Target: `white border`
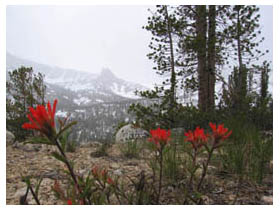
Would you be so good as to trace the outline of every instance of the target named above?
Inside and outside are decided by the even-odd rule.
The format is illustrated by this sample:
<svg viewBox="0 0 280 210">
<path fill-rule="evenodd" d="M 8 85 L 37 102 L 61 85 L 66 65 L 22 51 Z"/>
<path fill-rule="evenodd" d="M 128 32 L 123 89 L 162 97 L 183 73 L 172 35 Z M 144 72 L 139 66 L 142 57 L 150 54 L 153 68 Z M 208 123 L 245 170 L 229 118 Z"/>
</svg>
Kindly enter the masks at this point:
<svg viewBox="0 0 280 210">
<path fill-rule="evenodd" d="M 4 72 L 6 68 L 6 8 L 7 5 L 144 5 L 167 4 L 173 5 L 186 4 L 194 5 L 197 4 L 213 4 L 217 5 L 228 4 L 269 5 L 273 5 L 273 47 L 274 45 L 273 54 L 273 65 L 274 69 L 273 76 L 275 82 L 273 82 L 274 102 L 274 149 L 274 178 L 273 182 L 274 188 L 274 206 L 237 206 L 242 209 L 253 208 L 266 208 L 273 209 L 280 206 L 280 199 L 277 198 L 280 196 L 279 169 L 280 171 L 279 162 L 279 147 L 280 149 L 279 140 L 279 121 L 280 111 L 276 108 L 279 103 L 279 95 L 276 91 L 280 90 L 280 85 L 277 79 L 279 75 L 279 54 L 279 49 L 280 43 L 277 38 L 280 37 L 279 28 L 279 23 L 275 20 L 280 20 L 279 14 L 280 12 L 279 1 L 265 0 L 246 0 L 241 2 L 236 0 L 226 1 L 217 1 L 171 0 L 161 1 L 163 0 L 0 0 L 0 67 L 1 71 L 0 80 L 1 90 L 0 111 L 1 121 L 0 132 L 2 136 L 0 143 L 0 162 L 2 166 L 0 172 L 0 186 L 1 191 L 0 202 L 0 208 L 11 209 L 17 208 L 24 209 L 38 209 L 38 206 L 6 206 L 6 163 L 6 143 L 5 139 L 6 115 L 5 88 L 6 90 L 5 80 L 6 76 Z M 225 206 L 171 206 L 176 208 L 207 208 L 224 209 Z M 95 206 L 90 208 L 95 208 L 110 209 L 114 206 Z M 72 206 L 72 208 L 89 208 L 84 206 Z M 49 209 L 50 206 L 41 206 L 42 209 L 47 208 Z M 160 206 L 160 208 L 170 208 L 170 206 Z M 53 208 L 59 208 L 62 206 L 51 206 Z M 133 208 L 143 208 L 139 206 L 133 206 Z M 228 206 L 225 208 L 233 208 L 233 206 Z M 131 208 L 131 206 L 125 208 Z"/>
</svg>

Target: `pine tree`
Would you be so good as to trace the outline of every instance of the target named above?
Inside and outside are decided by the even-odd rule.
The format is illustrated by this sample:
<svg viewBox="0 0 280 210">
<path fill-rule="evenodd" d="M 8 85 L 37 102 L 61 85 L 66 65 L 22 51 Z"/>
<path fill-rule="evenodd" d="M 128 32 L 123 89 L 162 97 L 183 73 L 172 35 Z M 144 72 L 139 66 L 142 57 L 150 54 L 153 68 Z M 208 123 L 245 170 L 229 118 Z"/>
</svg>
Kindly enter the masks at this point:
<svg viewBox="0 0 280 210">
<path fill-rule="evenodd" d="M 170 106 L 171 108 L 176 102 L 176 82 L 177 84 L 176 76 L 176 72 L 175 65 L 176 61 L 175 54 L 175 49 L 176 45 L 174 41 L 178 27 L 180 27 L 171 7 L 165 5 L 163 6 L 158 5 L 156 10 L 153 14 L 153 16 L 148 18 L 148 24 L 144 28 L 152 33 L 153 37 L 152 36 L 152 41 L 149 46 L 152 52 L 147 55 L 149 59 L 151 59 L 156 63 L 156 67 L 154 67 L 158 74 L 163 75 L 170 75 L 168 79 L 163 83 L 163 87 L 166 86 L 170 86 L 166 92 L 168 94 Z"/>
<path fill-rule="evenodd" d="M 39 73 L 34 75 L 32 67 L 29 68 L 23 67 L 23 66 L 11 72 L 8 72 L 9 79 L 6 83 L 6 89 L 7 93 L 6 98 L 6 111 L 7 115 L 6 117 L 7 129 L 14 133 L 17 140 L 23 140 L 30 132 L 27 131 L 21 128 L 22 124 L 28 120 L 26 116 L 29 111 L 28 108 L 33 107 L 38 104 L 45 104 L 45 97 L 46 87 L 44 84 L 44 76 Z"/>
<path fill-rule="evenodd" d="M 164 126 L 169 127 L 173 127 L 176 118 L 175 113 L 176 108 L 178 105 L 176 95 L 177 80 L 178 71 L 176 67 L 176 63 L 177 59 L 175 54 L 177 45 L 175 41 L 178 37 L 179 29 L 181 26 L 178 21 L 174 12 L 174 8 L 166 5 L 158 5 L 152 16 L 148 18 L 148 24 L 144 28 L 152 33 L 152 40 L 149 46 L 152 52 L 147 55 L 149 59 L 152 59 L 156 65 L 153 69 L 156 70 L 157 74 L 167 77 L 167 78 L 160 86 L 156 86 L 154 90 L 137 92 L 142 97 L 154 100 L 154 103 L 149 105 L 149 107 L 142 106 L 141 104 L 134 104 L 130 107 L 130 111 L 135 113 L 138 119 L 145 117 L 145 124 L 155 124 L 156 122 Z"/>
<path fill-rule="evenodd" d="M 265 39 L 263 38 L 259 39 L 258 35 L 262 33 L 259 29 L 258 31 L 260 14 L 259 13 L 259 8 L 255 6 L 251 6 L 235 5 L 228 11 L 227 16 L 229 21 L 228 25 L 224 30 L 224 34 L 228 48 L 227 55 L 228 58 L 232 58 L 237 61 L 238 69 L 238 76 L 236 76 L 236 87 L 234 95 L 239 96 L 234 98 L 235 109 L 242 111 L 248 106 L 246 103 L 247 99 L 246 98 L 248 94 L 248 76 L 252 78 L 252 73 L 249 73 L 250 67 L 251 62 L 259 59 L 263 54 L 258 48 L 259 44 Z"/>
<path fill-rule="evenodd" d="M 224 53 L 225 48 L 223 46 L 224 38 L 222 35 L 221 26 L 226 24 L 226 21 L 223 17 L 229 6 L 218 6 L 212 5 L 208 6 L 204 5 L 198 5 L 196 6 L 180 6 L 178 10 L 178 14 L 185 23 L 185 27 L 182 31 L 182 36 L 180 36 L 179 46 L 180 60 L 180 65 L 184 67 L 183 73 L 185 76 L 185 86 L 182 88 L 187 88 L 191 91 L 195 91 L 198 90 L 198 105 L 201 111 L 213 111 L 215 104 L 215 87 L 217 75 L 221 73 L 217 70 L 217 65 L 224 64 L 222 53 Z"/>
</svg>

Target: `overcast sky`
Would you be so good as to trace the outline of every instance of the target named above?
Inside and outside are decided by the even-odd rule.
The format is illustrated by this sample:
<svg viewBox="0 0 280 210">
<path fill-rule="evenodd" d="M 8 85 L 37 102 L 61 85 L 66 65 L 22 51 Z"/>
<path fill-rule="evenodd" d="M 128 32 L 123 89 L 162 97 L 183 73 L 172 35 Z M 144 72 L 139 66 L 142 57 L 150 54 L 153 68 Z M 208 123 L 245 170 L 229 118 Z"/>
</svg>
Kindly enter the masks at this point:
<svg viewBox="0 0 280 210">
<path fill-rule="evenodd" d="M 96 73 L 100 72 L 103 67 L 108 67 L 119 77 L 123 79 L 151 86 L 158 78 L 152 69 L 154 65 L 145 55 L 150 52 L 148 45 L 150 41 L 150 33 L 141 28 L 147 23 L 147 18 L 150 14 L 147 10 L 147 6 L 7 6 L 7 51 L 19 57 L 35 61 L 41 63 Z M 272 6 L 261 6 L 261 19 L 262 35 L 266 38 L 263 46 L 271 52 L 265 57 L 272 62 Z"/>
</svg>

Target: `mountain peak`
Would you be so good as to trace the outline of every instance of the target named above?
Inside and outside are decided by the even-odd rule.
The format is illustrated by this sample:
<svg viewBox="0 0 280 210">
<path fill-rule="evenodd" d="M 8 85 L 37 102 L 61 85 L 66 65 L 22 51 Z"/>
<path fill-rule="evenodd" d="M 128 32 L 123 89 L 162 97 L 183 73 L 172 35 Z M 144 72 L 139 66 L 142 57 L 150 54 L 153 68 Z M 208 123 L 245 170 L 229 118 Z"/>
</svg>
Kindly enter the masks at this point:
<svg viewBox="0 0 280 210">
<path fill-rule="evenodd" d="M 100 74 L 101 77 L 108 78 L 116 78 L 116 77 L 113 73 L 109 68 L 103 68 Z"/>
</svg>

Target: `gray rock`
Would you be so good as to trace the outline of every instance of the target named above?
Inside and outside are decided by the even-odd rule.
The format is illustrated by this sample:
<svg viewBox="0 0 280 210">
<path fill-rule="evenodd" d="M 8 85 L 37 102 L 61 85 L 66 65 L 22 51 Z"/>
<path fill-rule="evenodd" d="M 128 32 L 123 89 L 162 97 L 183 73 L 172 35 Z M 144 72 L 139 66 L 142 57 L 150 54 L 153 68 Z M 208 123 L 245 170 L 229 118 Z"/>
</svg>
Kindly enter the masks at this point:
<svg viewBox="0 0 280 210">
<path fill-rule="evenodd" d="M 145 139 L 149 136 L 149 132 L 143 129 L 139 128 L 135 128 L 132 124 L 129 124 L 124 126 L 117 132 L 116 137 L 116 143 L 120 143 L 125 142 L 130 140 L 134 140 Z"/>
<path fill-rule="evenodd" d="M 19 189 L 18 189 L 14 195 L 14 198 L 18 198 L 19 200 L 20 196 L 24 196 L 26 194 L 27 188 L 28 187 L 23 187 Z M 30 190 L 27 197 L 27 201 L 29 201 L 33 198 L 32 197 Z"/>
<path fill-rule="evenodd" d="M 6 144 L 8 145 L 12 145 L 14 143 L 15 137 L 13 133 L 7 130 L 6 131 Z"/>
<path fill-rule="evenodd" d="M 42 148 L 42 146 L 38 144 L 24 144 L 24 142 L 16 142 L 13 144 L 13 148 L 19 149 L 24 151 L 27 152 L 37 152 L 41 150 Z"/>
<path fill-rule="evenodd" d="M 122 169 L 118 169 L 114 171 L 114 173 L 113 171 L 114 175 L 119 176 L 123 175 L 123 173 Z"/>
<path fill-rule="evenodd" d="M 49 153 L 56 151 L 57 151 L 56 146 L 52 145 L 47 145 L 43 144 L 45 145 L 41 145 L 41 151 L 43 151 Z"/>
</svg>

